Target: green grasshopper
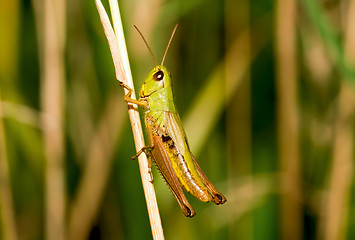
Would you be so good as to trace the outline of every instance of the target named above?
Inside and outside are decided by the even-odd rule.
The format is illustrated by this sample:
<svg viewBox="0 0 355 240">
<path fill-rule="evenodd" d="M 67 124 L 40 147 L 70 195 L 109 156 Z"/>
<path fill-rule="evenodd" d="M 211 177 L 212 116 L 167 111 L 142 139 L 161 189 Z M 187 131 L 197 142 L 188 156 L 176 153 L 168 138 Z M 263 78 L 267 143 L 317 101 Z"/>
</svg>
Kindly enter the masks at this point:
<svg viewBox="0 0 355 240">
<path fill-rule="evenodd" d="M 183 192 L 182 187 L 188 192 L 201 201 L 205 202 L 212 201 L 217 205 L 225 203 L 227 200 L 211 183 L 201 169 L 191 152 L 183 126 L 174 104 L 172 91 L 170 74 L 165 66 L 163 66 L 167 52 L 177 27 L 176 25 L 170 39 L 161 64 L 157 65 L 153 54 L 150 48 L 142 34 L 136 26 L 135 27 L 143 39 L 149 50 L 155 63 L 154 69 L 149 73 L 144 82 L 140 91 L 140 96 L 139 100 L 132 99 L 131 96 L 133 90 L 122 83 L 122 85 L 129 90 L 128 94 L 124 97 L 126 102 L 136 104 L 146 109 L 145 116 L 145 123 L 149 137 L 150 145 L 142 148 L 134 157 L 138 156 L 143 152 L 147 153 L 151 162 L 152 157 L 179 204 L 183 212 L 186 217 L 193 217 L 196 213 L 187 200 Z"/>
</svg>

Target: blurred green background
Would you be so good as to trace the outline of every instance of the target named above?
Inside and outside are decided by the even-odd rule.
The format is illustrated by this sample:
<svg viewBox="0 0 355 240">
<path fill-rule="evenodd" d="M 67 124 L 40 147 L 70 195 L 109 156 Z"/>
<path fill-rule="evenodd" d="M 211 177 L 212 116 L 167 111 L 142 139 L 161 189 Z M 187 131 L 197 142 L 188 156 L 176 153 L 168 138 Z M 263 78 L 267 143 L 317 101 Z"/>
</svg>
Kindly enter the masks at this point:
<svg viewBox="0 0 355 240">
<path fill-rule="evenodd" d="M 155 66 L 149 53 L 133 25 L 137 25 L 147 39 L 159 63 L 174 26 L 180 24 L 165 62 L 172 75 L 175 100 L 193 151 L 201 167 L 214 185 L 227 197 L 228 201 L 222 206 L 200 202 L 191 196 L 186 196 L 198 215 L 191 219 L 185 217 L 157 170 L 153 167 L 155 189 L 166 239 L 355 239 L 355 218 L 353 165 L 354 133 L 354 103 L 353 90 L 355 54 L 355 0 L 278 0 L 239 1 L 189 0 L 123 0 L 119 2 L 133 77 L 137 94 L 146 74 Z M 152 239 L 151 231 L 137 162 L 130 159 L 135 153 L 133 137 L 121 88 L 116 80 L 111 56 L 94 1 L 36 0 L 30 1 L 0 0 L 0 239 L 74 239 Z M 108 1 L 104 1 L 105 8 L 109 11 Z"/>
</svg>

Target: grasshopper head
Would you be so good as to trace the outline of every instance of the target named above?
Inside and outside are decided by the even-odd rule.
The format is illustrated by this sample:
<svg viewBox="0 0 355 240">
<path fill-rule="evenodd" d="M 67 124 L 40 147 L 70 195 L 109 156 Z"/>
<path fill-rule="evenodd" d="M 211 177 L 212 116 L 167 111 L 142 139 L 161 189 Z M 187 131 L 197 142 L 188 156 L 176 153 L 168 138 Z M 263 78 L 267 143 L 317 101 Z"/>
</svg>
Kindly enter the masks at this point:
<svg viewBox="0 0 355 240">
<path fill-rule="evenodd" d="M 178 25 L 176 25 L 172 33 L 168 44 L 163 57 L 161 64 L 157 65 L 153 54 L 150 48 L 143 35 L 138 28 L 134 26 L 138 31 L 150 52 L 152 56 L 154 61 L 155 67 L 149 74 L 145 80 L 142 86 L 140 93 L 140 98 L 149 98 L 154 92 L 160 92 L 159 97 L 165 97 L 170 102 L 172 101 L 172 97 L 171 84 L 170 75 L 167 69 L 163 65 L 170 45 Z"/>
<path fill-rule="evenodd" d="M 167 68 L 162 65 L 157 65 L 149 74 L 146 78 L 142 86 L 140 93 L 140 97 L 142 98 L 146 98 L 148 97 L 155 92 L 160 91 L 168 90 L 171 89 L 171 83 L 170 74 L 167 69 Z"/>
</svg>

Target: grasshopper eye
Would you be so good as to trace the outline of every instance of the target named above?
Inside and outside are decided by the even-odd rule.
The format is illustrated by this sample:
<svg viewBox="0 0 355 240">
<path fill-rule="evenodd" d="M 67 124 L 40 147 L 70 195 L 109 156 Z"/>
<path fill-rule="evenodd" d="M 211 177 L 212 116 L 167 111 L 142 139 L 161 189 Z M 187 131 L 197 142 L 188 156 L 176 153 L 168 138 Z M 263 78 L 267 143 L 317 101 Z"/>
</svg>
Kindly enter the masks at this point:
<svg viewBox="0 0 355 240">
<path fill-rule="evenodd" d="M 163 80 L 164 76 L 164 72 L 160 70 L 153 75 L 153 79 L 156 81 L 160 81 Z"/>
</svg>

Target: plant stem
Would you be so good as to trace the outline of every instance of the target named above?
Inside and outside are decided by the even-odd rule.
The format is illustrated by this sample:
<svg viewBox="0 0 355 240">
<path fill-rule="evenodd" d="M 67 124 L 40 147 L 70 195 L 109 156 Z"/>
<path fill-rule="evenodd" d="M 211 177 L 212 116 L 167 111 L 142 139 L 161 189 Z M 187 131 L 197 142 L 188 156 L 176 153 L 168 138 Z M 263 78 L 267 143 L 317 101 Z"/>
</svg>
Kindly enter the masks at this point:
<svg viewBox="0 0 355 240">
<path fill-rule="evenodd" d="M 108 17 L 104 9 L 100 0 L 96 0 L 96 4 L 105 33 L 108 40 L 115 67 L 117 79 L 130 87 L 133 91 L 131 98 L 135 98 L 133 82 L 129 64 L 124 35 L 118 4 L 116 0 L 110 0 L 110 5 L 115 31 L 113 30 Z M 143 188 L 146 200 L 152 233 L 154 239 L 164 239 L 163 229 L 162 227 L 158 208 L 154 189 L 149 172 L 150 172 L 147 158 L 145 154 L 141 154 L 138 158 L 139 165 Z M 140 120 L 140 117 L 135 104 L 128 104 L 128 112 L 131 123 L 136 149 L 138 151 L 145 146 L 142 128 Z M 128 90 L 124 88 L 125 94 L 127 94 Z"/>
<path fill-rule="evenodd" d="M 66 235 L 65 226 L 66 198 L 64 172 L 64 138 L 63 127 L 65 84 L 64 50 L 65 42 L 65 0 L 57 1 L 43 0 L 43 15 L 37 19 L 43 19 L 41 26 L 44 49 L 42 53 L 41 60 L 42 71 L 41 92 L 42 122 L 46 164 L 45 174 L 46 216 L 46 239 L 51 240 L 64 240 Z"/>
<path fill-rule="evenodd" d="M 300 152 L 299 139 L 299 121 L 297 73 L 296 60 L 296 50 L 295 46 L 296 32 L 297 1 L 293 0 L 283 1 L 285 0 L 277 0 L 276 23 L 276 39 L 277 83 L 278 113 L 278 146 L 281 176 L 280 180 L 282 193 L 281 198 L 281 203 L 282 239 L 301 239 L 303 235 L 303 229 L 302 224 L 303 220 L 301 202 L 302 197 L 301 180 Z"/>
</svg>

